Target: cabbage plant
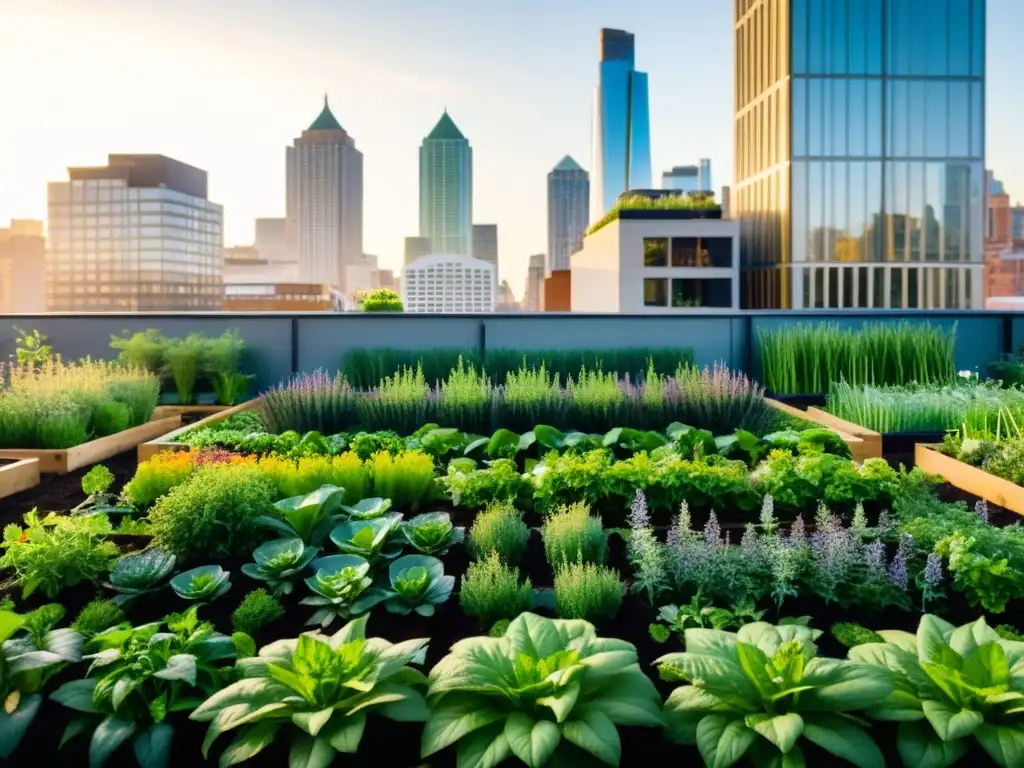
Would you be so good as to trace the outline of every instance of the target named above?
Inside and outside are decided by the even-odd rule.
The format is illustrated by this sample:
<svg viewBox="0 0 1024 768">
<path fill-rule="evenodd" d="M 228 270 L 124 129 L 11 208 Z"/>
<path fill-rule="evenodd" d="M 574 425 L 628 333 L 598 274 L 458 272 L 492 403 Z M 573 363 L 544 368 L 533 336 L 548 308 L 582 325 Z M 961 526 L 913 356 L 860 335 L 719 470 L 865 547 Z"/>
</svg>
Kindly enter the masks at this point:
<svg viewBox="0 0 1024 768">
<path fill-rule="evenodd" d="M 251 578 L 266 582 L 276 595 L 287 595 L 293 591 L 294 583 L 319 552 L 319 548 L 304 545 L 303 539 L 297 538 L 279 539 L 265 543 L 252 552 L 255 562 L 242 565 L 242 572 Z"/>
<path fill-rule="evenodd" d="M 170 582 L 171 587 L 178 596 L 186 600 L 195 601 L 211 601 L 221 596 L 230 589 L 230 572 L 224 570 L 218 565 L 209 565 L 195 568 L 177 575 Z"/>
<path fill-rule="evenodd" d="M 464 538 L 464 531 L 452 524 L 449 514 L 444 512 L 431 512 L 417 515 L 401 524 L 401 530 L 409 544 L 418 552 L 425 555 L 437 555 L 444 554 L 451 547 L 462 542 Z"/>
<path fill-rule="evenodd" d="M 895 689 L 890 673 L 877 667 L 844 660 L 816 657 L 815 641 L 822 632 L 798 625 L 773 626 L 759 621 L 740 628 L 737 633 L 711 629 L 688 629 L 684 632 L 686 652 L 666 655 L 656 661 L 663 679 L 686 682 L 671 693 L 665 705 L 666 734 L 677 742 L 697 746 L 706 765 L 727 768 L 745 757 L 750 764 L 797 768 L 806 764 L 799 743 L 802 738 L 861 768 L 885 768 L 884 755 L 854 715 L 880 702 Z"/>
<path fill-rule="evenodd" d="M 898 721 L 898 747 L 904 765 L 919 768 L 944 768 L 958 762 L 976 740 L 996 765 L 1007 767 L 1024 765 L 1024 642 L 1004 640 L 982 619 L 957 627 L 933 615 L 922 616 L 916 635 L 901 631 L 879 631 L 885 642 L 858 645 L 848 651 L 851 659 L 890 671 L 897 685 L 888 697 L 866 711 L 868 716 L 879 721 Z"/>
<path fill-rule="evenodd" d="M 421 555 L 406 555 L 392 562 L 389 569 L 390 590 L 385 591 L 385 607 L 389 612 L 404 615 L 415 611 L 418 615 L 429 617 L 434 615 L 436 605 L 444 603 L 450 598 L 455 582 L 455 576 L 445 575 L 443 563 L 437 558 Z"/>
<path fill-rule="evenodd" d="M 344 553 L 357 555 L 372 562 L 382 558 L 391 560 L 402 552 L 403 541 L 393 535 L 402 521 L 401 513 L 390 513 L 383 516 L 367 520 L 349 521 L 334 528 L 330 534 L 331 541 Z"/>
<path fill-rule="evenodd" d="M 45 617 L 42 613 L 47 607 L 33 613 L 40 621 L 32 622 L 31 616 L 20 615 L 11 611 L 0 610 L 0 640 L 3 644 L 0 653 L 0 699 L 0 758 L 8 758 L 16 749 L 38 713 L 43 700 L 40 692 L 53 676 L 69 664 L 81 660 L 84 637 L 72 629 L 52 629 L 53 625 L 63 616 L 63 609 L 56 605 L 57 609 Z"/>
<path fill-rule="evenodd" d="M 652 681 L 639 668 L 635 646 L 622 640 L 598 637 L 592 624 L 585 621 L 550 619 L 524 612 L 510 623 L 502 637 L 473 637 L 456 642 L 449 653 L 430 671 L 427 697 L 432 709 L 423 734 L 421 752 L 423 759 L 456 744 L 459 766 L 497 766 L 513 755 L 531 768 L 538 768 L 556 760 L 561 765 L 576 765 L 589 756 L 616 767 L 622 755 L 617 725 L 660 727 L 663 723 L 660 697 Z"/>
<path fill-rule="evenodd" d="M 314 606 L 318 609 L 307 622 L 307 625 L 329 626 L 337 617 L 348 618 L 366 611 L 380 600 L 379 596 L 367 591 L 374 581 L 367 575 L 371 567 L 367 560 L 357 555 L 334 555 L 315 560 L 312 565 L 315 570 L 314 575 L 306 578 L 306 584 L 314 594 L 301 600 L 300 604 Z"/>
<path fill-rule="evenodd" d="M 118 593 L 112 600 L 119 605 L 124 605 L 138 596 L 156 591 L 161 587 L 163 582 L 174 569 L 176 562 L 175 556 L 161 549 L 152 548 L 136 553 L 125 555 L 118 559 L 109 576 L 107 586 Z"/>
<path fill-rule="evenodd" d="M 374 497 L 361 500 L 354 505 L 342 505 L 341 509 L 353 520 L 366 520 L 380 517 L 387 513 L 391 506 L 391 500 L 378 497 Z"/>
<path fill-rule="evenodd" d="M 255 657 L 238 660 L 236 667 L 244 678 L 209 697 L 190 716 L 193 720 L 210 723 L 203 746 L 204 758 L 215 739 L 221 734 L 237 729 L 237 735 L 221 756 L 221 766 L 240 763 L 256 755 L 279 738 L 288 737 L 291 743 L 289 761 L 290 766 L 329 766 L 340 753 L 357 753 L 369 715 L 401 722 L 424 722 L 429 713 L 423 694 L 427 678 L 409 664 L 423 664 L 428 640 L 419 639 L 393 644 L 381 638 L 365 638 L 367 616 L 352 621 L 332 636 L 305 633 L 298 638 L 278 641 L 263 647 Z"/>
<path fill-rule="evenodd" d="M 283 499 L 273 505 L 278 513 L 278 517 L 262 516 L 257 519 L 262 526 L 272 530 L 280 536 L 288 538 L 298 537 L 307 545 L 321 547 L 333 526 L 337 524 L 345 492 L 344 488 L 331 485 L 323 485 L 319 489 L 308 494 Z"/>
</svg>

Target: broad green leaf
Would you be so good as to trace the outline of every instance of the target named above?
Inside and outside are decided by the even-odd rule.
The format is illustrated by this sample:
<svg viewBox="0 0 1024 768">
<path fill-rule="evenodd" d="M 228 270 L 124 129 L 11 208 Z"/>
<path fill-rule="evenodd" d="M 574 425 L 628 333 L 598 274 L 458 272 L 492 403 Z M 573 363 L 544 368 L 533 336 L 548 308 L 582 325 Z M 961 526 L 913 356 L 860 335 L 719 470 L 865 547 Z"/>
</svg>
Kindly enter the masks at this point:
<svg viewBox="0 0 1024 768">
<path fill-rule="evenodd" d="M 916 656 L 918 652 L 917 643 L 917 638 L 915 634 L 900 630 L 880 630 L 876 633 L 881 636 L 886 643 L 893 645 L 905 651 L 912 653 Z"/>
<path fill-rule="evenodd" d="M 943 742 L 928 724 L 917 722 L 904 722 L 899 725 L 897 745 L 904 765 L 916 768 L 946 768 L 956 763 L 967 752 L 968 742 L 962 739 L 950 742 Z"/>
<path fill-rule="evenodd" d="M 739 664 L 735 660 L 731 661 L 715 656 L 686 652 L 663 657 L 659 661 L 668 664 L 688 681 L 701 680 L 703 689 L 748 712 L 758 711 L 755 702 L 760 700 L 757 689 L 747 678 Z"/>
<path fill-rule="evenodd" d="M 800 705 L 802 710 L 818 710 L 834 712 L 860 710 L 878 703 L 894 690 L 892 675 L 888 670 L 870 665 L 830 659 L 810 659 L 805 668 L 802 684 L 816 687 L 801 694 Z"/>
<path fill-rule="evenodd" d="M 293 742 L 289 755 L 289 768 L 328 768 L 334 760 L 337 754 L 335 750 L 327 740 L 321 737 L 312 737 L 306 734 L 300 734 Z"/>
<path fill-rule="evenodd" d="M 793 747 L 802 734 L 804 726 L 803 718 L 795 713 L 773 716 L 764 714 L 752 715 L 747 715 L 745 719 L 746 725 L 771 742 L 783 753 L 788 753 Z"/>
<path fill-rule="evenodd" d="M 609 717 L 600 712 L 593 710 L 582 712 L 562 725 L 562 733 L 564 738 L 609 765 L 618 766 L 621 758 L 621 742 L 617 729 Z"/>
<path fill-rule="evenodd" d="M 15 751 L 38 713 L 43 698 L 40 694 L 22 695 L 14 712 L 7 713 L 4 708 L 0 707 L 0 757 L 7 758 Z"/>
<path fill-rule="evenodd" d="M 139 685 L 139 681 L 126 677 L 122 677 L 115 682 L 110 698 L 111 703 L 116 711 L 120 707 L 126 697 Z"/>
<path fill-rule="evenodd" d="M 1000 639 L 997 633 L 985 623 L 984 616 L 973 622 L 957 628 L 950 634 L 948 645 L 965 660 L 979 647 L 989 643 L 998 643 Z"/>
<path fill-rule="evenodd" d="M 803 736 L 810 741 L 834 755 L 848 761 L 861 768 L 885 768 L 885 759 L 879 747 L 863 728 L 847 718 L 837 714 L 827 713 L 804 714 Z"/>
<path fill-rule="evenodd" d="M 322 738 L 326 738 L 333 748 L 339 752 L 350 754 L 355 754 L 358 750 L 366 725 L 366 714 L 361 712 L 353 716 L 336 717 L 322 733 Z"/>
<path fill-rule="evenodd" d="M 949 641 L 955 629 L 953 625 L 931 614 L 925 614 L 919 624 L 917 635 L 917 652 L 921 662 L 937 662 L 941 649 L 949 647 Z"/>
<path fill-rule="evenodd" d="M 458 768 L 495 768 L 503 763 L 510 755 L 510 746 L 506 737 L 503 724 L 498 723 L 474 731 L 459 741 L 458 750 Z"/>
<path fill-rule="evenodd" d="M 173 727 L 167 723 L 152 724 L 133 739 L 134 754 L 138 763 L 141 768 L 164 768 L 168 765 L 171 749 L 171 744 L 174 733 Z"/>
<path fill-rule="evenodd" d="M 503 719 L 505 715 L 500 711 L 489 706 L 487 701 L 475 695 L 458 693 L 445 696 L 433 709 L 423 731 L 421 753 L 421 757 L 425 758 L 458 741 L 472 732 Z"/>
<path fill-rule="evenodd" d="M 926 675 L 937 692 L 939 696 L 944 695 L 958 706 L 962 704 L 967 693 L 964 688 L 964 684 L 960 672 L 957 670 L 941 664 L 927 662 L 921 664 L 921 669 Z"/>
<path fill-rule="evenodd" d="M 580 683 L 575 681 L 551 695 L 537 699 L 537 705 L 547 707 L 553 712 L 558 723 L 563 723 L 572 711 L 580 694 Z"/>
<path fill-rule="evenodd" d="M 105 718 L 96 728 L 93 733 L 89 749 L 90 768 L 100 768 L 110 756 L 128 739 L 135 733 L 136 726 L 133 722 L 121 719 L 112 715 Z"/>
<path fill-rule="evenodd" d="M 688 652 L 713 656 L 732 662 L 736 661 L 735 649 L 738 642 L 736 635 L 727 631 L 699 628 L 691 628 L 684 631 L 685 645 Z M 655 663 L 659 663 L 662 659 L 658 659 Z"/>
<path fill-rule="evenodd" d="M 756 646 L 745 643 L 737 643 L 735 651 L 737 660 L 745 676 L 758 690 L 759 698 L 767 699 L 780 688 L 773 680 L 766 668 L 770 660 L 768 656 Z"/>
<path fill-rule="evenodd" d="M 24 617 L 12 611 L 0 611 L 0 643 L 7 640 L 11 635 L 23 625 L 24 621 Z"/>
<path fill-rule="evenodd" d="M 727 714 L 737 714 L 735 709 L 708 693 L 693 686 L 679 686 L 671 692 L 664 706 L 664 714 L 666 733 L 672 740 L 682 744 L 696 745 L 696 737 L 697 727 L 701 719 L 712 713 Z"/>
<path fill-rule="evenodd" d="M 264 721 L 240 731 L 222 754 L 219 763 L 219 768 L 223 768 L 243 762 L 259 753 L 273 742 L 282 724 L 278 721 Z"/>
<path fill-rule="evenodd" d="M 17 674 L 28 671 L 45 668 L 66 661 L 59 655 L 50 651 L 40 650 L 34 650 L 17 655 L 9 659 L 8 668 L 10 674 Z"/>
<path fill-rule="evenodd" d="M 1010 668 L 1005 652 L 998 642 L 993 641 L 978 645 L 965 659 L 961 674 L 965 681 L 978 688 L 992 688 L 1006 685 L 1010 678 Z"/>
<path fill-rule="evenodd" d="M 619 674 L 593 698 L 589 699 L 582 705 L 578 705 L 578 709 L 595 709 L 607 715 L 616 725 L 658 727 L 663 725 L 661 698 L 653 682 L 637 667 Z"/>
<path fill-rule="evenodd" d="M 167 663 L 165 668 L 154 673 L 154 677 L 169 680 L 178 680 L 186 682 L 191 686 L 196 686 L 196 680 L 197 671 L 196 662 L 196 657 L 191 654 L 177 654 L 167 658 Z"/>
<path fill-rule="evenodd" d="M 978 728 L 974 734 L 978 741 L 993 760 L 1003 768 L 1018 768 L 1024 764 L 1024 730 L 1020 727 L 1011 727 L 992 725 L 986 723 Z"/>
<path fill-rule="evenodd" d="M 545 720 L 538 721 L 521 711 L 514 711 L 505 722 L 504 733 L 513 754 L 531 768 L 542 768 L 561 740 L 561 733 L 557 725 Z"/>
<path fill-rule="evenodd" d="M 696 739 L 698 748 L 707 768 L 729 768 L 741 759 L 757 738 L 756 732 L 746 726 L 743 719 L 725 715 L 711 714 L 702 718 L 697 726 Z"/>
<path fill-rule="evenodd" d="M 504 638 L 510 643 L 513 654 L 524 653 L 537 659 L 545 658 L 566 648 L 571 640 L 588 635 L 593 635 L 595 631 L 591 624 L 578 620 L 551 619 L 527 612 L 520 615 L 510 623 Z"/>
<path fill-rule="evenodd" d="M 312 736 L 317 736 L 330 719 L 335 710 L 331 707 L 314 712 L 297 712 L 292 714 L 292 722 L 298 727 L 306 733 Z"/>
<path fill-rule="evenodd" d="M 358 703 L 353 702 L 352 708 L 348 710 L 348 714 L 371 707 L 377 707 L 381 713 L 390 719 L 402 722 L 426 722 L 431 712 L 421 692 L 412 686 L 388 682 L 376 685 L 371 692 L 358 699 Z"/>
<path fill-rule="evenodd" d="M 932 726 L 939 737 L 944 741 L 955 741 L 971 734 L 986 721 L 981 713 L 967 709 L 961 709 L 952 707 L 944 702 L 932 700 L 927 700 L 922 703 L 922 709 L 928 721 Z"/>
<path fill-rule="evenodd" d="M 263 677 L 254 677 L 240 680 L 215 693 L 190 714 L 190 719 L 200 721 L 211 721 L 218 711 L 234 705 L 243 704 L 251 713 L 265 706 L 277 703 L 296 694 L 292 689 L 273 680 Z"/>
<path fill-rule="evenodd" d="M 100 711 L 93 705 L 93 695 L 97 681 L 94 677 L 67 682 L 50 695 L 51 699 L 71 709 L 81 712 L 96 713 Z"/>
</svg>

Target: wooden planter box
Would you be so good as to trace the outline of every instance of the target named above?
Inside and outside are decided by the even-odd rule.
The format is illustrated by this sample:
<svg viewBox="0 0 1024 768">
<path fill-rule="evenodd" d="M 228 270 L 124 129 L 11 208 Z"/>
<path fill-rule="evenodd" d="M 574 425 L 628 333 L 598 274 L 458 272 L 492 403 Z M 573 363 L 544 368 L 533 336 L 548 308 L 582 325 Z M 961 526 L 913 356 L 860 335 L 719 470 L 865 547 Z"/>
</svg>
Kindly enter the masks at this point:
<svg viewBox="0 0 1024 768">
<path fill-rule="evenodd" d="M 184 427 L 180 427 L 180 416 L 178 417 L 179 423 L 179 428 L 169 432 L 163 433 L 148 441 L 138 445 L 138 462 L 142 462 L 157 454 L 169 451 L 181 451 L 188 450 L 189 446 L 176 440 L 179 436 L 188 431 L 200 429 L 223 420 L 237 413 L 254 409 L 260 402 L 259 397 L 243 403 L 215 412 L 195 423 Z"/>
<path fill-rule="evenodd" d="M 173 416 L 156 421 L 152 421 L 124 431 L 96 439 L 83 444 L 66 449 L 0 449 L 0 458 L 15 459 L 37 459 L 39 471 L 45 473 L 65 474 L 87 466 L 101 462 L 124 451 L 171 432 L 181 426 L 181 416 Z"/>
<path fill-rule="evenodd" d="M 0 465 L 0 499 L 34 487 L 40 483 L 40 463 L 38 458 L 25 458 L 6 465 Z"/>
<path fill-rule="evenodd" d="M 835 419 L 835 423 L 824 423 L 808 414 L 812 411 L 818 410 L 813 408 L 804 411 L 769 398 L 765 398 L 765 402 L 771 407 L 796 418 L 816 423 L 833 431 L 850 447 L 853 460 L 861 462 L 869 458 L 878 458 L 882 457 L 881 446 L 881 436 L 876 433 L 869 433 L 878 437 L 877 441 L 869 440 L 862 435 L 845 427 L 861 429 L 855 425 Z"/>
<path fill-rule="evenodd" d="M 220 413 L 231 408 L 233 406 L 204 404 L 202 405 L 157 405 L 150 420 L 155 421 L 164 418 L 175 416 L 186 416 L 197 415 L 206 416 Z"/>
<path fill-rule="evenodd" d="M 859 438 L 864 442 L 871 457 L 883 457 L 883 443 L 882 434 L 845 420 L 839 418 L 817 407 L 809 407 L 804 418 L 829 428 L 841 431 Z"/>
<path fill-rule="evenodd" d="M 929 474 L 940 476 L 953 486 L 1018 514 L 1024 515 L 1024 488 L 1004 479 L 945 455 L 938 450 L 938 446 L 922 444 L 916 444 L 915 449 L 915 463 L 920 469 Z"/>
</svg>

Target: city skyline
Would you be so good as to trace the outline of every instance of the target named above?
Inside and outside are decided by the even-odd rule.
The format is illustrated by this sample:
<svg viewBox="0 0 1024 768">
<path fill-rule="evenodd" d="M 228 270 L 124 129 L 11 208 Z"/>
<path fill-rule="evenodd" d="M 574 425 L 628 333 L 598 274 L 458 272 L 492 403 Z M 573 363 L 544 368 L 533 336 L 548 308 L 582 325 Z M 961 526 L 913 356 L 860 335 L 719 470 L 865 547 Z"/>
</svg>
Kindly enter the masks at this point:
<svg viewBox="0 0 1024 768">
<path fill-rule="evenodd" d="M 103 163 L 110 152 L 159 152 L 210 172 L 211 197 L 225 206 L 225 245 L 251 243 L 254 218 L 283 216 L 284 167 L 279 151 L 310 118 L 310 110 L 328 90 L 339 121 L 357 138 L 366 159 L 366 252 L 380 254 L 382 268 L 401 266 L 404 236 L 417 232 L 417 147 L 425 129 L 446 105 L 475 147 L 474 218 L 499 224 L 502 278 L 520 286 L 530 254 L 546 250 L 545 176 L 562 155 L 590 158 L 590 112 L 595 76 L 595 40 L 601 27 L 621 27 L 637 36 L 637 68 L 651 75 L 652 166 L 660 171 L 693 157 L 711 157 L 718 187 L 732 180 L 732 4 L 654 3 L 629 13 L 617 3 L 568 1 L 526 14 L 510 8 L 485 8 L 453 0 L 438 14 L 401 0 L 345 18 L 354 6 L 341 1 L 328 10 L 311 3 L 254 2 L 244 5 L 226 0 L 213 8 L 189 0 L 160 9 L 114 0 L 95 3 L 87 13 L 79 3 L 46 0 L 15 2 L 0 9 L 0 24 L 18 30 L 0 52 L 4 70 L 30 74 L 4 84 L 14 117 L 0 125 L 0 218 L 45 218 L 45 182 L 66 177 L 66 167 Z M 1022 113 L 1014 82 L 1014 33 L 1024 22 L 1024 9 L 1010 0 L 989 0 L 987 165 L 997 172 L 1014 201 L 1024 199 L 1024 155 L 1016 151 L 1014 127 Z M 701 31 L 689 44 L 687 59 L 713 62 L 698 70 L 679 59 L 677 30 L 682 22 Z M 192 54 L 186 62 L 164 32 L 185 32 Z M 530 33 L 530 60 L 517 60 L 513 38 Z M 396 13 L 410 22 L 397 29 L 386 21 Z M 462 14 L 466 28 L 445 22 L 451 14 Z M 496 41 L 492 27 L 509 33 Z"/>
</svg>

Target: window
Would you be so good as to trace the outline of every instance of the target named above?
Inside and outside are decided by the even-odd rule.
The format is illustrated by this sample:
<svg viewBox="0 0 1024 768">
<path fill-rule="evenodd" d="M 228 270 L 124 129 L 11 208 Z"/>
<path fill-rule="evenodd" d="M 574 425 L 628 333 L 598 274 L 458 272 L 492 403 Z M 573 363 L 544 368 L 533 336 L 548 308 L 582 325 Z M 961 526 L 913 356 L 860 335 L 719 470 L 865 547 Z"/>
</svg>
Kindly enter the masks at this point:
<svg viewBox="0 0 1024 768">
<path fill-rule="evenodd" d="M 672 308 L 697 307 L 728 308 L 732 306 L 732 282 L 730 278 L 707 279 L 697 279 L 676 278 L 672 280 Z"/>
<path fill-rule="evenodd" d="M 707 266 L 706 255 L 702 250 L 699 238 L 685 237 L 681 238 L 672 238 L 672 267 L 690 267 Z"/>
<path fill-rule="evenodd" d="M 644 306 L 666 306 L 668 302 L 668 280 L 665 278 L 644 278 Z"/>
<path fill-rule="evenodd" d="M 664 267 L 668 266 L 668 238 L 644 238 L 644 267 Z"/>
</svg>

